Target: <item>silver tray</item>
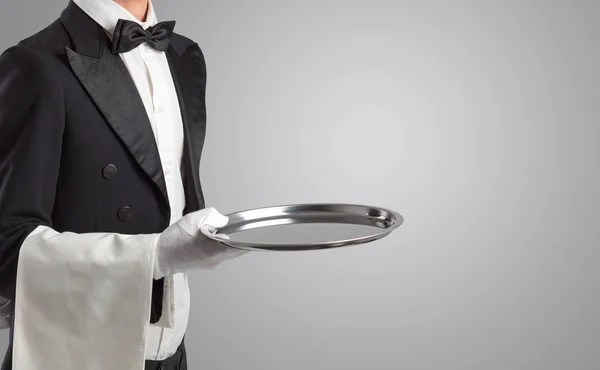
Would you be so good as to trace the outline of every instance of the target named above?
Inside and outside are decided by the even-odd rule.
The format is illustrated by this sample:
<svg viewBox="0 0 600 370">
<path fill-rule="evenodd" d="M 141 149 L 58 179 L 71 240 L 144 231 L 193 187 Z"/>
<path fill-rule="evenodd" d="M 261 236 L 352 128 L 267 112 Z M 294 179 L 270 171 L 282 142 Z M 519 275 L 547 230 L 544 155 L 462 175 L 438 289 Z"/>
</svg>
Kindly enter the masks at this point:
<svg viewBox="0 0 600 370">
<path fill-rule="evenodd" d="M 388 235 L 403 223 L 403 217 L 398 213 L 389 209 L 365 205 L 330 203 L 318 203 L 314 204 L 304 204 L 284 205 L 254 209 L 228 214 L 229 222 L 225 227 L 210 230 L 202 228 L 202 234 L 227 246 L 234 248 L 255 251 L 296 251 L 328 249 L 367 243 L 380 239 Z"/>
</svg>

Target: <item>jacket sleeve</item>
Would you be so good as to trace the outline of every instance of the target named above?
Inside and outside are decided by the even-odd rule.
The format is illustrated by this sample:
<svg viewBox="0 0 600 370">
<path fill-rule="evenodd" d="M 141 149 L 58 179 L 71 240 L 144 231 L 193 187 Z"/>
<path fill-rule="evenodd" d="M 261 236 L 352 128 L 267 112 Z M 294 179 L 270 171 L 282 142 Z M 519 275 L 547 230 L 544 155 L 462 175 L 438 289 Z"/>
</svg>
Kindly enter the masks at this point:
<svg viewBox="0 0 600 370">
<path fill-rule="evenodd" d="M 63 93 L 60 82 L 52 72 L 51 67 L 43 62 L 36 52 L 23 46 L 14 46 L 0 55 L 0 296 L 13 300 L 14 296 L 19 250 L 27 235 L 41 225 L 52 227 L 51 216 L 53 208 L 61 154 L 62 137 L 64 128 L 64 112 Z"/>
</svg>

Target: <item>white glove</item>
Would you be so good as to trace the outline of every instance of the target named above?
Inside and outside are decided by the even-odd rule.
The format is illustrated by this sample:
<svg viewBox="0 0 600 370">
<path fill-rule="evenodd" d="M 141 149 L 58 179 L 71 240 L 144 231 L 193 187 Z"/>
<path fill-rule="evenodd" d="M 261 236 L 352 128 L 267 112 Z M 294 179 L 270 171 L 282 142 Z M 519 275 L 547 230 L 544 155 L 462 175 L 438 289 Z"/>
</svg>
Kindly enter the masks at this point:
<svg viewBox="0 0 600 370">
<path fill-rule="evenodd" d="M 248 251 L 227 247 L 203 235 L 200 229 L 204 228 L 212 233 L 217 228 L 225 226 L 228 222 L 228 217 L 219 213 L 213 206 L 186 215 L 177 222 L 167 228 L 158 238 L 154 270 L 154 280 L 165 276 L 194 269 L 213 269 L 219 264 L 227 260 L 232 259 L 247 253 Z"/>
</svg>

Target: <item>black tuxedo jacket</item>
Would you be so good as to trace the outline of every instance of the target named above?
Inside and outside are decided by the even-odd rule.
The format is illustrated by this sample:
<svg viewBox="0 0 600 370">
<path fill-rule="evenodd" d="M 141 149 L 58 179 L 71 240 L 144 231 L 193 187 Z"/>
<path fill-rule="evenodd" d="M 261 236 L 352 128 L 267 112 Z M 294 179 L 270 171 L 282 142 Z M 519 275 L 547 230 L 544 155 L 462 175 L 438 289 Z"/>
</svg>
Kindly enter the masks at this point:
<svg viewBox="0 0 600 370">
<path fill-rule="evenodd" d="M 0 296 L 14 300 L 18 254 L 21 244 L 30 232 L 41 224 L 62 232 L 88 233 L 93 232 L 111 232 L 125 234 L 145 234 L 162 232 L 169 225 L 170 211 L 164 176 L 154 136 L 142 101 L 131 77 L 120 56 L 110 51 L 111 42 L 103 29 L 76 5 L 72 1 L 56 21 L 43 30 L 5 51 L 0 57 Z M 205 204 L 199 177 L 199 165 L 206 129 L 205 89 L 206 85 L 206 69 L 203 53 L 196 43 L 178 34 L 173 34 L 167 55 L 180 104 L 185 136 L 182 165 L 187 213 L 204 208 Z M 162 279 L 154 282 L 151 321 L 156 323 L 161 315 Z M 3 369 L 10 369 L 10 360 L 8 355 Z"/>
</svg>

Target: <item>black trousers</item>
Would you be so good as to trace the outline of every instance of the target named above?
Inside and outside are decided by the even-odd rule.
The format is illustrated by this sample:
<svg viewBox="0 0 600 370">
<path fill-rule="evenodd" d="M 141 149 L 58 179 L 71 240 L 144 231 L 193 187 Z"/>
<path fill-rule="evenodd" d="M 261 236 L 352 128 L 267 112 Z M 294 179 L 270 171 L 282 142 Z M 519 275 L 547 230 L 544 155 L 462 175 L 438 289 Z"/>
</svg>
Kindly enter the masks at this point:
<svg viewBox="0 0 600 370">
<path fill-rule="evenodd" d="M 187 370 L 187 360 L 185 347 L 183 341 L 178 349 L 176 353 L 170 357 L 161 361 L 157 361 L 145 360 L 145 370 Z"/>
</svg>

